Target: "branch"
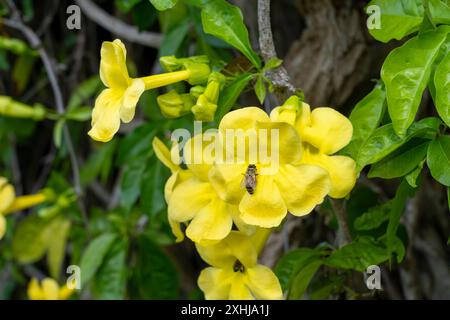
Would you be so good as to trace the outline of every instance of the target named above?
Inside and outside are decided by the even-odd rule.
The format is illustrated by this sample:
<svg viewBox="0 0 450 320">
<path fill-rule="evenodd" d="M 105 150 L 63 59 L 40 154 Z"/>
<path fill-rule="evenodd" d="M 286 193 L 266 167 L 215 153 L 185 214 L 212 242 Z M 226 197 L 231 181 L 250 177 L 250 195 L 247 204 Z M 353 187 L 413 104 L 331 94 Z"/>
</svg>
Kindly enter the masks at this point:
<svg viewBox="0 0 450 320">
<path fill-rule="evenodd" d="M 270 0 L 258 0 L 258 18 L 259 44 L 260 48 L 265 64 L 271 59 L 277 57 L 272 33 L 270 17 Z M 274 87 L 274 92 L 278 100 L 282 101 L 286 100 L 289 96 L 294 95 L 297 91 L 290 81 L 289 75 L 284 67 L 280 67 L 275 69 L 267 71 L 266 75 L 272 83 Z"/>
<path fill-rule="evenodd" d="M 142 31 L 144 32 L 139 32 L 138 28 L 131 26 L 108 14 L 95 4 L 89 0 L 75 0 L 75 3 L 81 8 L 83 12 L 88 18 L 117 36 L 132 42 L 154 48 L 160 48 L 162 41 L 162 36 L 158 33 Z"/>
<path fill-rule="evenodd" d="M 341 247 L 351 242 L 352 240 L 350 230 L 348 225 L 346 207 L 345 200 L 340 200 L 330 199 L 334 213 L 335 213 L 339 226 L 337 238 L 338 246 Z"/>
</svg>

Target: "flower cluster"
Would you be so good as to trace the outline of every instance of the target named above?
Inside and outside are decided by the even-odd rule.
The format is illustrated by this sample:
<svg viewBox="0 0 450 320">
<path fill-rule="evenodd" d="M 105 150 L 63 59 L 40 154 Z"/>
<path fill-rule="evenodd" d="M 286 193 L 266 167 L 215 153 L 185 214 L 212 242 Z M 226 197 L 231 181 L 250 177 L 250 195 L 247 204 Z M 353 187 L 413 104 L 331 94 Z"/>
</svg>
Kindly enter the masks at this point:
<svg viewBox="0 0 450 320">
<path fill-rule="evenodd" d="M 307 215 L 328 196 L 335 198 L 343 198 L 350 192 L 356 181 L 355 162 L 350 158 L 334 154 L 350 142 L 352 135 L 352 126 L 349 120 L 332 108 L 317 108 L 311 111 L 309 106 L 293 96 L 281 106 L 274 109 L 269 116 L 261 108 L 249 107 L 232 111 L 223 117 L 216 134 L 206 133 L 196 135 L 186 142 L 181 151 L 177 143 L 170 150 L 156 137 L 152 144 L 157 157 L 173 172 L 165 187 L 165 197 L 168 204 L 168 218 L 178 242 L 184 238 L 179 224 L 186 224 L 186 236 L 196 243 L 199 252 L 203 259 L 213 267 L 204 269 L 199 279 L 199 285 L 207 298 L 215 299 L 226 298 L 236 299 L 257 298 L 270 299 L 281 298 L 281 291 L 277 279 L 270 269 L 256 263 L 258 251 L 262 246 L 254 244 L 255 238 L 260 239 L 258 234 L 270 232 L 270 228 L 278 227 L 288 212 L 296 216 Z M 251 147 L 250 140 L 256 140 L 257 149 Z M 239 139 L 243 145 L 242 152 L 238 152 Z M 267 136 L 267 131 L 274 131 L 276 135 Z M 268 161 L 261 153 L 270 154 Z M 226 157 L 227 162 L 220 158 L 219 154 Z M 180 166 L 181 158 L 186 166 Z M 275 158 L 278 165 L 273 166 Z"/>
</svg>

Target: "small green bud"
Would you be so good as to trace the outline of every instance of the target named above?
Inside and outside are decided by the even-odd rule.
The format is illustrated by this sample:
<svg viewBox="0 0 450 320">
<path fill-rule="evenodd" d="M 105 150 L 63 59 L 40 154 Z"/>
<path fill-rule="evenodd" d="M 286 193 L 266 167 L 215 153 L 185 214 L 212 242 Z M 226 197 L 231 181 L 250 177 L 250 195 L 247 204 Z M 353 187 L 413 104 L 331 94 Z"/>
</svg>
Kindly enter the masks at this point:
<svg viewBox="0 0 450 320">
<path fill-rule="evenodd" d="M 33 107 L 14 100 L 8 96 L 0 96 L 0 115 L 17 118 L 21 118 L 30 119 L 37 121 L 43 120 L 46 117 L 47 113 L 46 109 L 40 104 L 35 104 Z"/>
<path fill-rule="evenodd" d="M 176 90 L 172 90 L 167 93 L 161 95 L 157 97 L 157 102 L 163 115 L 167 118 L 177 118 L 189 112 L 195 103 L 194 99 L 192 98 L 190 94 L 180 94 L 175 91 Z"/>
<path fill-rule="evenodd" d="M 191 87 L 190 91 L 190 95 L 196 99 L 198 99 L 199 96 L 204 93 L 205 89 L 205 87 L 198 85 L 197 86 Z"/>
<path fill-rule="evenodd" d="M 205 94 L 202 94 L 198 99 L 196 105 L 190 110 L 192 111 L 194 115 L 196 120 L 201 121 L 210 122 L 214 120 L 215 113 L 217 109 L 217 105 L 216 103 L 212 103 L 210 102 Z"/>
<path fill-rule="evenodd" d="M 191 71 L 191 75 L 188 80 L 187 80 L 189 84 L 194 85 L 198 85 L 206 83 L 211 72 L 210 66 L 207 64 L 197 63 L 193 63 L 189 62 L 184 64 L 184 68 L 187 70 Z"/>
</svg>

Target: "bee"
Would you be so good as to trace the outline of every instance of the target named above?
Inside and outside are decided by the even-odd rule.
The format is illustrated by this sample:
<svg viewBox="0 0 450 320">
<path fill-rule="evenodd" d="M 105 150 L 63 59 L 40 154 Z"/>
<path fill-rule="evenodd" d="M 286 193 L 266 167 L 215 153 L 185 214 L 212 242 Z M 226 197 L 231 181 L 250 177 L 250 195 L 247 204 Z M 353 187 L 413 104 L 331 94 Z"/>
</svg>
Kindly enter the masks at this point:
<svg viewBox="0 0 450 320">
<path fill-rule="evenodd" d="M 258 175 L 256 165 L 252 164 L 248 165 L 247 169 L 244 175 L 243 184 L 250 195 L 254 194 L 257 182 L 256 177 Z"/>
</svg>

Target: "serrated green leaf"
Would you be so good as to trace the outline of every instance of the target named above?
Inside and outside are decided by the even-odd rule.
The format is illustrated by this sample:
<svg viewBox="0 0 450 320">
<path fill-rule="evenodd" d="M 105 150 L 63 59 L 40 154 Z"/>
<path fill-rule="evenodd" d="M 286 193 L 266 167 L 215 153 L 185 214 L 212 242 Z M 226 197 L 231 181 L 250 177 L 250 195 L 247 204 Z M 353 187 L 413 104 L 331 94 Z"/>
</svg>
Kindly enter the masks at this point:
<svg viewBox="0 0 450 320">
<path fill-rule="evenodd" d="M 178 0 L 149 0 L 151 3 L 157 10 L 162 11 L 169 9 L 173 7 L 177 4 Z"/>
<path fill-rule="evenodd" d="M 404 176 L 416 168 L 426 157 L 429 142 L 427 141 L 418 145 L 406 146 L 409 148 L 401 148 L 389 156 L 378 162 L 373 164 L 368 174 L 369 179 L 377 177 L 379 178 L 390 179 Z"/>
<path fill-rule="evenodd" d="M 433 139 L 439 129 L 441 123 L 439 119 L 435 118 L 425 118 L 413 124 L 407 131 L 405 137 L 399 137 L 394 130 L 392 124 L 388 124 L 376 129 L 373 133 L 361 146 L 356 159 L 358 169 L 361 170 L 365 166 L 377 162 L 396 150 L 414 137 L 418 137 L 426 139 Z"/>
<path fill-rule="evenodd" d="M 117 235 L 112 233 L 107 233 L 99 236 L 90 242 L 88 246 L 83 253 L 79 265 L 82 273 L 81 278 L 82 287 L 89 282 L 96 273 L 100 267 L 105 257 L 113 243 L 117 239 Z"/>
<path fill-rule="evenodd" d="M 418 31 L 423 19 L 424 13 L 424 8 L 421 0 L 372 0 L 367 6 L 375 5 L 380 11 L 381 16 L 380 27 L 379 29 L 374 28 L 369 30 L 370 34 L 376 39 L 383 42 L 387 42 L 393 39 L 399 40 L 412 33 Z"/>
<path fill-rule="evenodd" d="M 435 102 L 438 113 L 447 126 L 450 126 L 450 76 L 449 78 L 450 70 L 450 50 L 439 64 L 436 69 L 434 77 L 435 97 Z"/>
<path fill-rule="evenodd" d="M 428 149 L 427 158 L 427 164 L 434 179 L 446 186 L 450 186 L 450 136 L 441 136 L 431 142 Z"/>
<path fill-rule="evenodd" d="M 408 128 L 413 122 L 420 104 L 423 92 L 429 81 L 433 63 L 439 52 L 441 46 L 446 38 L 450 28 L 446 26 L 442 26 L 435 30 L 421 34 L 413 38 L 400 47 L 395 49 L 389 54 L 384 63 L 381 72 L 381 76 L 386 87 L 386 91 L 389 114 L 393 124 L 396 133 L 401 136 L 405 135 Z"/>
<path fill-rule="evenodd" d="M 352 122 L 353 128 L 353 135 L 350 143 L 341 153 L 351 156 L 352 158 L 356 158 L 358 152 L 361 146 L 370 136 L 378 126 L 383 116 L 386 105 L 386 95 L 383 87 L 378 85 L 374 89 L 355 106 L 348 119 Z"/>
<path fill-rule="evenodd" d="M 255 67 L 260 68 L 261 64 L 259 56 L 252 50 L 247 29 L 243 21 L 242 13 L 240 9 L 224 0 L 210 0 L 203 3 L 201 15 L 204 31 L 223 40 L 242 52 L 251 62 Z"/>
<path fill-rule="evenodd" d="M 261 105 L 262 103 L 263 105 L 266 95 L 266 88 L 264 83 L 264 79 L 261 75 L 259 78 L 258 76 L 256 83 L 255 81 L 254 90 L 256 95 Z"/>
</svg>

